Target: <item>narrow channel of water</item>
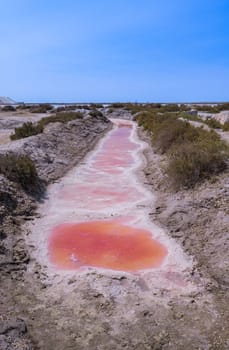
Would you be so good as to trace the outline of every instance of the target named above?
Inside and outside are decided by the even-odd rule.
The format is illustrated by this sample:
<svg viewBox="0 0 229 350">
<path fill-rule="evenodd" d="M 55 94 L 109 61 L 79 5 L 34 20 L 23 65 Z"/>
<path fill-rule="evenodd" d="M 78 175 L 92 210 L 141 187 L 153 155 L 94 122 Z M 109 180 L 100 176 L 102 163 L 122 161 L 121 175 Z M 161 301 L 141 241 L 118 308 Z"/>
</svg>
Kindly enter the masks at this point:
<svg viewBox="0 0 229 350">
<path fill-rule="evenodd" d="M 137 137 L 136 125 L 133 121 L 113 120 L 114 127 L 101 141 L 98 147 L 78 166 L 70 172 L 59 182 L 50 186 L 48 193 L 49 198 L 42 208 L 42 218 L 36 222 L 33 231 L 39 243 L 38 254 L 41 260 L 59 270 L 76 270 L 89 267 L 131 272 L 148 269 L 157 269 L 168 265 L 170 269 L 177 265 L 179 258 L 173 256 L 178 248 L 172 246 L 163 231 L 149 221 L 150 206 L 154 201 L 153 195 L 143 184 L 138 175 L 138 171 L 143 164 L 143 157 L 142 152 L 145 146 Z"/>
</svg>

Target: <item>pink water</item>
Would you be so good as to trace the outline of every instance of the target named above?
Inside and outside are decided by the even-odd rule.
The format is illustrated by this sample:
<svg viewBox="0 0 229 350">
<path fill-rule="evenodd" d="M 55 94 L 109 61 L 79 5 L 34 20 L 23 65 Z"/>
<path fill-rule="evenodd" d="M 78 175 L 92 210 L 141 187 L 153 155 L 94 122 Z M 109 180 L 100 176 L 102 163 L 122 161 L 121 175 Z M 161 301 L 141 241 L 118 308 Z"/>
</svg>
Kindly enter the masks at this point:
<svg viewBox="0 0 229 350">
<path fill-rule="evenodd" d="M 50 242 L 51 258 L 55 265 L 63 269 L 75 269 L 84 266 L 91 266 L 107 268 L 117 270 L 131 271 L 141 269 L 160 266 L 167 252 L 164 246 L 152 239 L 151 235 L 148 231 L 120 224 L 115 221 L 94 221 L 92 222 L 86 222 L 75 224 L 64 224 L 56 227 L 53 231 Z"/>
<path fill-rule="evenodd" d="M 51 262 L 60 269 L 77 269 L 83 266 L 101 267 L 115 270 L 132 271 L 160 266 L 167 254 L 167 249 L 160 243 L 153 238 L 153 232 L 134 223 L 141 222 L 142 213 L 136 209 L 138 205 L 144 199 L 145 191 L 133 180 L 139 158 L 135 155 L 141 145 L 133 139 L 133 122 L 116 121 L 116 127 L 107 136 L 99 149 L 88 159 L 86 163 L 76 175 L 58 191 L 56 206 L 63 207 L 65 212 L 76 211 L 77 221 L 64 221 L 52 229 L 49 240 L 49 253 Z M 111 218 L 112 214 L 107 214 L 113 211 L 116 213 L 115 218 Z M 80 213 L 83 218 L 79 221 Z M 85 221 L 85 216 L 90 218 Z"/>
</svg>

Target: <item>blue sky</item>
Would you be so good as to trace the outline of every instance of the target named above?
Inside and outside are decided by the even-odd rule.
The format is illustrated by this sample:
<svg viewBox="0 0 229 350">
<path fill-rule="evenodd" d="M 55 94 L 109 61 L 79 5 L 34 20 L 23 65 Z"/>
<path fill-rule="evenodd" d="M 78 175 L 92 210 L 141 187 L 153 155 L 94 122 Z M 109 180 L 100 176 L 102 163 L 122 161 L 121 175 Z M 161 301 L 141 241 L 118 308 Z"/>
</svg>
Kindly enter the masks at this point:
<svg viewBox="0 0 229 350">
<path fill-rule="evenodd" d="M 229 101 L 229 0 L 224 0 L 77 0 L 1 0 L 0 23 L 0 96 L 9 96 L 18 101 L 64 101 L 69 102 L 124 101 L 143 102 L 157 101 L 161 102 L 188 101 Z"/>
</svg>

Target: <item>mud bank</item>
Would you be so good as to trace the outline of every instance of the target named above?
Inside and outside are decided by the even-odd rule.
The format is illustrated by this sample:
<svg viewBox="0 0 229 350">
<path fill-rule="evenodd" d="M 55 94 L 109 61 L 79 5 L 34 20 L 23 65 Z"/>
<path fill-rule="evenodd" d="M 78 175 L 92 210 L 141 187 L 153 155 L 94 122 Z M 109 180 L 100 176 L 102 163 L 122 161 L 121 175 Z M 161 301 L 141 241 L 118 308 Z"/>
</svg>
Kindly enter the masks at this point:
<svg viewBox="0 0 229 350">
<path fill-rule="evenodd" d="M 78 119 L 65 123 L 51 123 L 47 125 L 43 133 L 33 136 L 5 144 L 0 146 L 0 153 L 3 153 L 11 151 L 18 154 L 27 155 L 35 162 L 39 177 L 49 183 L 61 177 L 82 159 L 95 145 L 104 133 L 111 128 L 111 124 L 108 119 L 102 116 L 98 117 L 86 116 L 82 119 Z"/>
<path fill-rule="evenodd" d="M 137 172 L 139 181 L 144 182 L 148 190 L 156 194 L 147 204 L 147 210 L 151 219 L 171 238 L 191 263 L 185 270 L 146 271 L 133 273 L 88 268 L 78 273 L 64 273 L 50 272 L 49 266 L 38 260 L 36 254 L 36 242 L 30 242 L 31 230 L 27 228 L 34 223 L 23 225 L 23 234 L 16 244 L 18 248 L 21 237 L 26 237 L 28 253 L 24 263 L 20 263 L 21 255 L 17 252 L 18 260 L 11 271 L 5 270 L 3 274 L 3 296 L 5 320 L 10 318 L 11 322 L 5 329 L 1 328 L 3 349 L 79 350 L 113 350 L 126 349 L 143 350 L 147 349 L 156 350 L 191 350 L 198 349 L 221 350 L 228 349 L 227 326 L 227 312 L 226 275 L 226 244 L 224 223 L 227 204 L 226 175 L 217 178 L 215 184 L 204 183 L 202 190 L 196 189 L 194 201 L 192 192 L 171 193 L 166 183 L 163 172 L 164 159 L 154 154 L 153 150 L 149 148 L 145 150 L 146 158 Z M 16 227 L 11 216 L 8 228 L 14 227 L 14 236 L 18 234 L 19 226 L 23 221 L 20 212 Z M 23 214 L 25 218 L 32 218 L 34 211 Z M 207 231 L 208 219 L 213 230 Z M 50 179 L 55 177 L 56 172 L 51 172 Z M 25 197 L 25 207 L 28 211 L 27 197 Z M 213 222 L 220 211 L 217 223 Z M 147 141 L 145 135 L 141 133 L 141 138 Z M 16 318 L 18 323 L 13 323 L 12 317 Z M 8 207 L 15 205 L 9 200 Z M 25 332 L 30 340 L 24 339 Z M 220 281 L 222 270 L 224 278 Z M 45 169 L 41 166 L 41 175 Z"/>
</svg>

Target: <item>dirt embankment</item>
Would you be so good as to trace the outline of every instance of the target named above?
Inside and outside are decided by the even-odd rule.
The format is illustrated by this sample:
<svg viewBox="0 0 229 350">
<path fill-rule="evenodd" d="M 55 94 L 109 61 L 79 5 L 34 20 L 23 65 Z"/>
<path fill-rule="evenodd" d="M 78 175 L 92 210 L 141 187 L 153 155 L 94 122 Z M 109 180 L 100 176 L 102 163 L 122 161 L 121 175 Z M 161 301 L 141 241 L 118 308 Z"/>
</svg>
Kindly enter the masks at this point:
<svg viewBox="0 0 229 350">
<path fill-rule="evenodd" d="M 24 275 L 28 267 L 30 260 L 30 256 L 28 248 L 25 244 L 24 237 L 21 231 L 21 225 L 27 220 L 31 220 L 34 216 L 37 205 L 42 198 L 41 193 L 28 194 L 17 184 L 0 175 L 0 258 L 1 280 L 1 294 L 0 345 L 0 350 L 11 349 L 28 349 L 33 348 L 26 336 L 27 330 L 25 322 L 20 319 L 20 313 L 17 312 L 17 302 L 14 300 L 18 285 L 22 286 L 22 295 L 26 295 L 27 291 L 23 289 L 24 283 Z M 46 185 L 61 177 L 70 169 L 80 161 L 95 145 L 105 132 L 111 128 L 111 124 L 105 117 L 93 117 L 87 116 L 83 119 L 79 119 L 66 123 L 57 123 L 48 125 L 43 134 L 41 134 L 6 144 L 1 146 L 0 151 L 1 155 L 9 151 L 18 154 L 28 155 L 34 161 L 40 178 Z M 33 279 L 31 279 L 29 288 L 33 288 Z"/>
<path fill-rule="evenodd" d="M 229 349 L 229 333 L 228 329 L 229 313 L 228 309 L 229 295 L 228 291 L 229 285 L 229 261 L 228 257 L 229 245 L 228 231 L 229 225 L 229 170 L 197 186 L 193 189 L 174 192 L 171 189 L 164 170 L 167 164 L 166 157 L 155 153 L 153 149 L 148 148 L 145 152 L 148 164 L 145 170 L 146 182 L 155 193 L 157 198 L 156 205 L 151 214 L 152 219 L 167 230 L 169 235 L 179 243 L 187 254 L 193 257 L 194 265 L 192 275 L 198 280 L 202 281 L 204 285 L 203 292 L 203 298 L 201 296 L 197 304 L 195 298 L 195 317 L 192 316 L 188 309 L 182 311 L 183 316 L 190 328 L 188 332 L 189 336 L 195 334 L 196 345 L 189 343 L 182 348 L 187 349 Z M 208 310 L 211 310 L 211 316 L 205 312 L 201 313 L 201 304 L 200 300 L 208 296 L 209 302 L 209 306 Z M 142 139 L 150 143 L 150 141 L 144 131 L 140 130 L 139 133 Z M 182 321 L 179 326 L 182 330 Z M 204 328 L 208 323 L 208 328 Z"/>
</svg>

